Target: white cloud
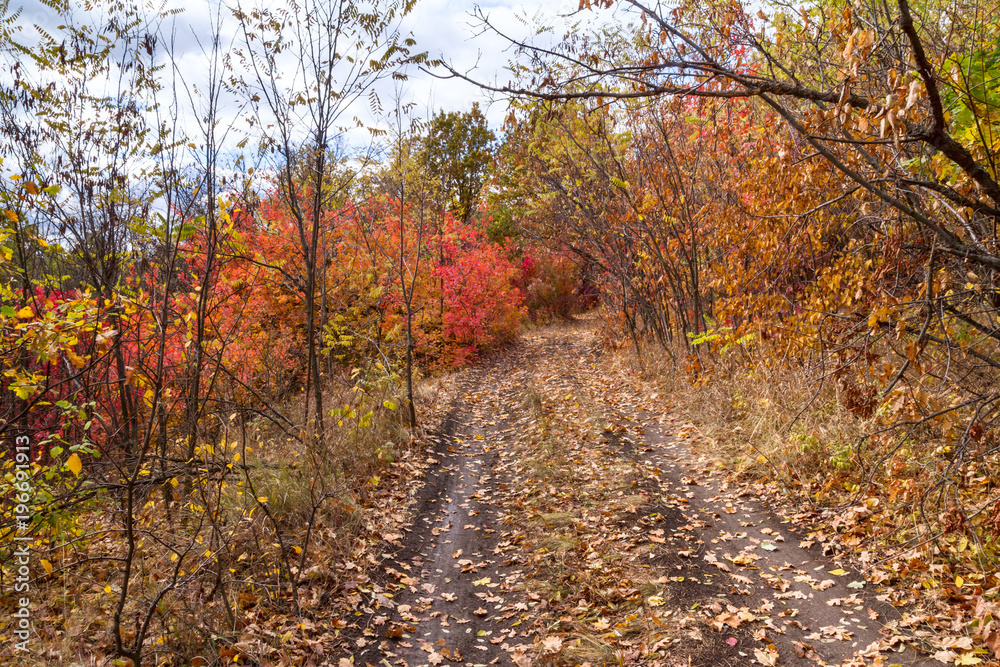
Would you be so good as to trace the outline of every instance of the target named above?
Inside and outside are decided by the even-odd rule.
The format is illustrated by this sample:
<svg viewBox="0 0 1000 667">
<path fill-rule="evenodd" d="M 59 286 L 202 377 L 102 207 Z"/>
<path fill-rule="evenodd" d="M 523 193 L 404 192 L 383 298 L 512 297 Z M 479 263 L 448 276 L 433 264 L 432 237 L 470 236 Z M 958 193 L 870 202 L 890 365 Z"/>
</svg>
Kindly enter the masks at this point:
<svg viewBox="0 0 1000 667">
<path fill-rule="evenodd" d="M 480 82 L 505 84 L 511 77 L 506 64 L 517 55 L 508 40 L 485 28 L 474 14 L 477 8 L 497 29 L 513 39 L 528 40 L 534 35 L 536 23 L 557 27 L 565 23 L 560 17 L 577 8 L 572 1 L 528 3 L 497 0 L 485 3 L 457 0 L 421 0 L 403 25 L 412 32 L 419 50 L 426 50 L 432 59 L 440 58 Z M 489 106 L 491 96 L 480 88 L 459 79 L 438 79 L 424 72 L 412 72 L 409 87 L 411 96 L 420 106 L 446 110 L 466 110 L 477 100 L 484 108 L 488 106 L 487 117 L 493 127 L 499 126 L 506 112 L 506 101 L 498 100 Z"/>
<path fill-rule="evenodd" d="M 552 27 L 554 37 L 562 36 L 576 8 L 576 0 L 552 0 L 527 3 L 522 0 L 492 0 L 477 3 L 470 0 L 419 0 L 411 14 L 401 19 L 401 34 L 412 33 L 416 43 L 414 52 L 427 51 L 431 58 L 440 58 L 480 81 L 506 83 L 511 78 L 506 64 L 517 55 L 509 41 L 484 27 L 473 12 L 484 14 L 497 29 L 518 40 L 532 40 L 538 24 Z M 223 50 L 239 48 L 243 42 L 236 23 L 220 0 L 171 0 L 167 6 L 182 9 L 181 13 L 155 22 L 160 34 L 158 48 L 168 50 L 178 78 L 178 101 L 172 99 L 170 81 L 159 99 L 161 108 L 158 123 L 178 114 L 187 132 L 197 132 L 196 118 L 205 109 L 198 96 L 206 91 L 213 24 L 222 15 Z M 379 82 L 377 89 L 384 108 L 391 109 L 398 89 L 406 102 L 415 102 L 415 115 L 424 116 L 438 110 L 467 110 L 478 100 L 493 128 L 499 127 L 507 111 L 506 100 L 492 100 L 487 92 L 469 83 L 456 79 L 441 79 L 413 67 L 409 73 L 409 80 L 400 85 L 387 81 Z M 37 25 L 55 35 L 63 19 L 36 0 L 20 0 L 23 8 L 18 22 L 22 28 L 21 35 L 28 44 L 38 37 L 32 26 Z M 233 148 L 249 127 L 240 100 L 231 95 L 223 97 L 220 112 L 220 126 L 236 129 L 228 140 Z M 367 99 L 362 97 L 345 117 L 357 115 L 369 123 L 386 122 L 370 113 Z M 100 23 L 104 18 L 99 10 L 91 15 L 79 10 L 78 21 Z M 366 142 L 368 132 L 352 130 L 347 137 L 352 145 Z M 285 0 L 262 0 L 274 8 L 280 8 Z M 193 104 L 187 91 L 196 90 Z M 257 4 L 258 0 L 242 0 L 247 5 Z M 294 63 L 286 60 L 290 75 Z M 172 76 L 168 67 L 163 76 L 168 79 Z M 230 5 L 239 0 L 225 0 Z M 94 86 L 106 85 L 95 81 Z"/>
</svg>

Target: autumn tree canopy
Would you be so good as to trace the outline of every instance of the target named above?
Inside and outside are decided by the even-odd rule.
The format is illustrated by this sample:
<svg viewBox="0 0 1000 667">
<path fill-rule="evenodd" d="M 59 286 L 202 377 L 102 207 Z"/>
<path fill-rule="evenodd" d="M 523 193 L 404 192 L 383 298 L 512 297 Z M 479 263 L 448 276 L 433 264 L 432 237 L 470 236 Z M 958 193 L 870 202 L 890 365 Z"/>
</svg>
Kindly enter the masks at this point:
<svg viewBox="0 0 1000 667">
<path fill-rule="evenodd" d="M 440 181 L 444 206 L 459 219 L 467 223 L 475 213 L 481 192 L 489 174 L 495 148 L 495 135 L 488 127 L 478 102 L 474 102 L 469 112 L 438 112 L 429 119 L 425 133 L 420 142 L 420 154 L 428 173 Z"/>
</svg>

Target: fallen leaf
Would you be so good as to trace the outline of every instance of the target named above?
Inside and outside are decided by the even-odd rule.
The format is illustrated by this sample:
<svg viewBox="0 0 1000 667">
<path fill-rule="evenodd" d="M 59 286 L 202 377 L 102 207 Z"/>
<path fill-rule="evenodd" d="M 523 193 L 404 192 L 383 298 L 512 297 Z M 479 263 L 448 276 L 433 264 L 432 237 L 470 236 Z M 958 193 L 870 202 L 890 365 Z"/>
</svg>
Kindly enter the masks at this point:
<svg viewBox="0 0 1000 667">
<path fill-rule="evenodd" d="M 770 646 L 764 649 L 754 649 L 754 654 L 758 662 L 766 667 L 774 667 L 776 664 L 779 656 L 778 652 L 774 648 Z"/>
<path fill-rule="evenodd" d="M 792 644 L 798 658 L 805 658 L 823 664 L 819 656 L 811 645 L 802 642 L 792 641 Z"/>
<path fill-rule="evenodd" d="M 549 653 L 557 653 L 561 650 L 563 643 L 562 637 L 547 637 L 541 641 L 544 652 Z"/>
</svg>

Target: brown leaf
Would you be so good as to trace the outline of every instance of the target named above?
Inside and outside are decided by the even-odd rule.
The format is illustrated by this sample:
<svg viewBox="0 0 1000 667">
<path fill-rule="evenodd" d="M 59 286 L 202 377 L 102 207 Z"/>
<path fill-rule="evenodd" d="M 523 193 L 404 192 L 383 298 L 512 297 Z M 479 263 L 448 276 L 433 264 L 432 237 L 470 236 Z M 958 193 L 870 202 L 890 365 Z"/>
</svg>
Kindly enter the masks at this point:
<svg viewBox="0 0 1000 667">
<path fill-rule="evenodd" d="M 991 632 L 983 638 L 983 643 L 994 652 L 996 658 L 1000 658 L 1000 632 Z"/>
<path fill-rule="evenodd" d="M 820 657 L 811 645 L 803 642 L 793 641 L 792 644 L 798 658 L 805 658 L 822 664 Z"/>
<path fill-rule="evenodd" d="M 545 652 L 554 654 L 559 652 L 562 648 L 563 642 L 562 638 L 558 637 L 547 637 L 542 640 L 542 646 Z"/>
</svg>

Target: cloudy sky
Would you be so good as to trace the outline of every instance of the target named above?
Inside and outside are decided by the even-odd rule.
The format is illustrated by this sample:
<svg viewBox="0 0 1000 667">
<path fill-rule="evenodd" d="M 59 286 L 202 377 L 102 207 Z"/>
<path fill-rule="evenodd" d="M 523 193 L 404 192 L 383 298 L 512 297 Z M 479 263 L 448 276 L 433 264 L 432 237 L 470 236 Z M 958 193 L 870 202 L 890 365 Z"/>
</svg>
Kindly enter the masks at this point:
<svg viewBox="0 0 1000 667">
<path fill-rule="evenodd" d="M 475 12 L 485 15 L 495 27 L 515 39 L 542 41 L 560 37 L 572 22 L 590 20 L 592 13 L 577 14 L 579 0 L 419 0 L 414 11 L 401 22 L 402 33 L 411 32 L 416 41 L 416 51 L 427 51 L 431 58 L 441 58 L 482 81 L 506 83 L 511 78 L 505 66 L 515 55 L 508 40 L 484 29 Z M 208 72 L 207 53 L 214 20 L 222 16 L 223 51 L 241 46 L 241 37 L 237 34 L 235 22 L 223 3 L 282 8 L 287 0 L 169 0 L 169 5 L 184 9 L 178 15 L 160 22 L 161 45 L 171 44 L 176 70 L 183 79 L 182 89 L 203 91 Z M 477 100 L 484 109 L 491 126 L 498 128 L 507 112 L 506 100 L 491 101 L 489 95 L 477 87 L 456 79 L 442 80 L 423 72 L 411 70 L 408 81 L 402 84 L 381 83 L 378 90 L 384 106 L 391 109 L 398 87 L 405 101 L 414 102 L 416 115 L 423 116 L 438 109 L 465 111 Z M 53 31 L 62 20 L 37 0 L 13 0 L 12 6 L 22 5 L 23 10 L 18 22 L 22 27 L 21 36 L 30 41 L 37 25 Z M 233 97 L 223 103 L 223 124 L 245 125 L 237 99 Z M 367 100 L 363 99 L 347 114 L 361 116 L 367 123 L 378 122 L 368 110 Z M 78 10 L 78 21 L 100 26 L 103 18 L 99 12 L 88 14 Z M 368 132 L 353 131 L 347 136 L 351 143 L 364 142 Z M 183 100 L 171 113 L 191 114 L 190 105 Z M 550 37 L 534 37 L 539 25 L 551 28 Z M 78 7 L 83 0 L 73 0 Z"/>
<path fill-rule="evenodd" d="M 488 18 L 496 28 L 515 39 L 533 39 L 538 25 L 552 27 L 552 34 L 561 36 L 570 22 L 579 19 L 577 0 L 488 0 L 477 2 L 473 0 L 418 0 L 413 12 L 402 20 L 402 33 L 410 32 L 416 41 L 415 51 L 427 51 L 430 58 L 441 58 L 463 71 L 469 71 L 483 81 L 509 81 L 506 66 L 513 53 L 507 40 L 490 31 L 484 31 L 482 23 L 475 15 L 477 11 Z M 429 74 L 412 69 L 403 91 L 420 109 L 468 110 L 475 100 L 483 106 L 490 100 L 482 90 L 459 80 L 440 80 Z M 217 3 L 197 1 L 186 5 L 183 15 L 177 17 L 176 37 L 184 72 L 197 73 L 203 56 L 197 36 L 209 34 L 213 15 L 219 11 Z M 490 107 L 488 116 L 491 124 L 499 124 L 505 114 L 505 103 L 496 103 Z M 382 97 L 392 96 L 392 85 L 379 87 Z M 271 7 L 281 7 L 283 0 L 269 0 L 263 3 Z M 244 0 L 245 4 L 253 7 L 255 0 Z M 238 47 L 239 38 L 232 38 Z"/>
<path fill-rule="evenodd" d="M 492 0 L 477 3 L 470 0 L 420 0 L 414 12 L 406 21 L 420 48 L 427 50 L 432 58 L 441 56 L 460 70 L 476 67 L 474 73 L 487 82 L 496 79 L 505 84 L 510 78 L 504 67 L 513 54 L 507 41 L 493 33 L 485 33 L 473 14 L 477 6 L 499 30 L 518 39 L 531 37 L 538 22 L 543 25 L 560 26 L 578 5 L 575 1 L 536 0 L 535 4 L 516 0 Z M 422 73 L 415 73 L 410 86 L 414 100 L 419 104 L 449 110 L 463 110 L 468 108 L 473 100 L 480 100 L 481 104 L 488 99 L 480 89 L 459 80 L 441 81 Z M 490 124 L 499 124 L 506 112 L 504 102 L 497 102 L 489 110 Z"/>
</svg>

